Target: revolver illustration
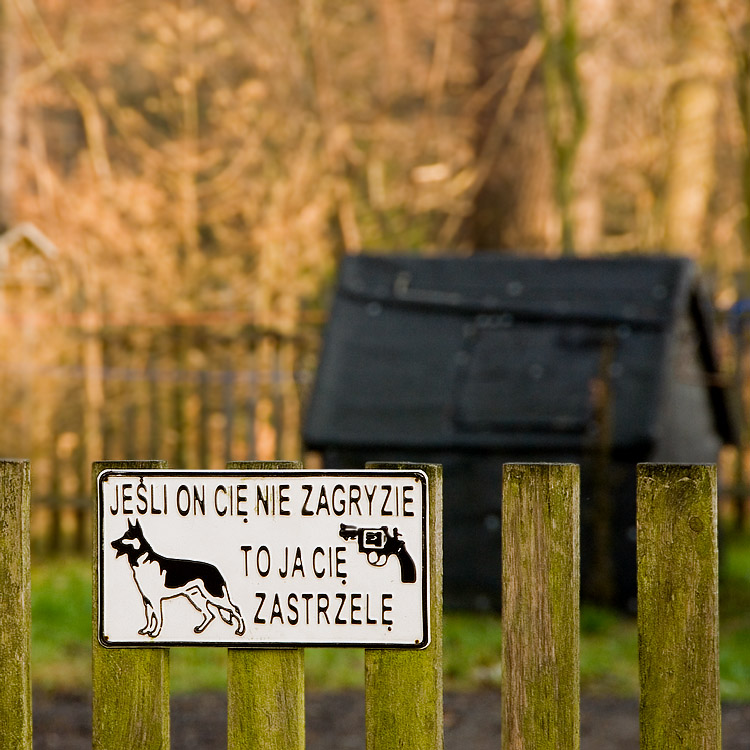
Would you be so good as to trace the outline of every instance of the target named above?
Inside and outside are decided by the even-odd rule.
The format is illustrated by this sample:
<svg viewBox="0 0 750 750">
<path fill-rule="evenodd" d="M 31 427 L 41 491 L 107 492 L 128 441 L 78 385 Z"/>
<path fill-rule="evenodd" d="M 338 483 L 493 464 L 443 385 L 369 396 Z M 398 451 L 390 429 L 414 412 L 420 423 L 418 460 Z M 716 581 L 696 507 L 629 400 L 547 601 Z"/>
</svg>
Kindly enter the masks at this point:
<svg viewBox="0 0 750 750">
<path fill-rule="evenodd" d="M 414 583 L 416 579 L 416 568 L 412 558 L 406 549 L 404 540 L 400 538 L 398 530 L 394 527 L 392 535 L 387 526 L 376 528 L 363 528 L 342 523 L 340 527 L 339 536 L 345 540 L 357 540 L 359 552 L 366 554 L 368 562 L 375 567 L 383 567 L 387 562 L 389 557 L 395 554 L 400 564 L 402 583 Z"/>
</svg>

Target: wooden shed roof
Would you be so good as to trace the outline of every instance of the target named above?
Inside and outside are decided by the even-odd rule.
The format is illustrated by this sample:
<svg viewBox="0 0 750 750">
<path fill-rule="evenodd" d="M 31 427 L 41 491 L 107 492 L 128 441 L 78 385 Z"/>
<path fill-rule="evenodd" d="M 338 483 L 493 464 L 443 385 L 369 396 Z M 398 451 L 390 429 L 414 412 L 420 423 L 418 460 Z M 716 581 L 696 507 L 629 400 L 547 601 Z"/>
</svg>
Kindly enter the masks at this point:
<svg viewBox="0 0 750 750">
<path fill-rule="evenodd" d="M 697 357 L 707 378 L 698 386 L 708 388 L 717 431 L 725 442 L 735 442 L 735 427 L 725 390 L 719 381 L 710 307 L 700 285 L 695 264 L 684 258 L 656 256 L 548 260 L 493 253 L 464 258 L 362 255 L 347 257 L 343 262 L 304 432 L 308 447 L 381 447 L 433 449 L 580 449 L 590 429 L 592 417 L 592 383 L 605 372 L 613 393 L 614 424 L 613 443 L 616 448 L 637 449 L 654 442 L 666 379 L 672 377 L 670 353 L 680 318 L 688 317 L 694 324 Z"/>
</svg>

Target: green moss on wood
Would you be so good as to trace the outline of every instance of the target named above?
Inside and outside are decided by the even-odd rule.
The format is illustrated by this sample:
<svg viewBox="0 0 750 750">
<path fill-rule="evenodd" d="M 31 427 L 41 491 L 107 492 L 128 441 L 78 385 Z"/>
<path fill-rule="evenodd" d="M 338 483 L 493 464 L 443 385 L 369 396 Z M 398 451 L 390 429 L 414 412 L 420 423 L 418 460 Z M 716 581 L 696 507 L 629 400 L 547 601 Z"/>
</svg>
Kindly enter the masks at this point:
<svg viewBox="0 0 750 750">
<path fill-rule="evenodd" d="M 303 750 L 305 745 L 304 677 L 304 649 L 245 649 L 229 648 L 228 653 L 228 750 Z M 301 469 L 300 462 L 270 461 L 266 462 L 230 462 L 227 468 L 235 470 L 266 470 Z"/>
<path fill-rule="evenodd" d="M 640 683 L 640 747 L 644 750 L 661 750 L 665 748 L 721 748 L 718 643 L 718 569 L 716 467 L 706 465 L 645 464 L 638 467 L 637 498 L 638 616 Z"/>
<path fill-rule="evenodd" d="M 27 460 L 2 460 L 0 464 L 0 750 L 32 750 L 31 684 L 30 677 L 30 643 L 31 621 L 30 587 L 30 466 Z"/>
<path fill-rule="evenodd" d="M 515 464 L 505 466 L 503 484 L 502 545 L 502 605 L 503 609 L 502 680 L 502 746 L 504 750 L 531 748 L 535 750 L 576 750 L 580 743 L 579 608 L 580 573 L 579 516 L 579 468 L 571 464 Z"/>
<path fill-rule="evenodd" d="M 169 649 L 106 649 L 99 644 L 97 636 L 98 582 L 97 571 L 98 523 L 94 523 L 93 570 L 92 682 L 93 690 L 92 747 L 96 750 L 123 750 L 128 747 L 143 750 L 169 750 Z M 97 476 L 105 469 L 122 469 L 129 470 L 166 468 L 166 463 L 161 461 L 112 461 L 93 463 L 92 476 L 94 518 L 97 518 Z"/>
<path fill-rule="evenodd" d="M 304 688 L 304 649 L 229 649 L 228 670 L 228 749 L 234 750 L 302 750 L 305 745 Z"/>
<path fill-rule="evenodd" d="M 443 663 L 442 585 L 442 466 L 429 464 L 371 463 L 367 467 L 373 469 L 422 470 L 427 474 L 429 487 L 430 559 L 430 604 L 431 644 L 423 650 L 369 649 L 365 651 L 366 726 L 366 741 L 368 750 L 392 750 L 405 747 L 411 750 L 440 750 L 443 746 L 443 694 L 442 673 Z"/>
</svg>

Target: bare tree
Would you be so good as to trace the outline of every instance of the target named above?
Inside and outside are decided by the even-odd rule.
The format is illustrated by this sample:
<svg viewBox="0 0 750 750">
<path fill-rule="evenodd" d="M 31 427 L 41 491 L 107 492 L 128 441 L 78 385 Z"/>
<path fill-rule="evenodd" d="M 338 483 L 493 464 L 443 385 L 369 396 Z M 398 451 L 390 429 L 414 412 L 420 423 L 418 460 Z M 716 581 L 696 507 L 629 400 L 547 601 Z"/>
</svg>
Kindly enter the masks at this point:
<svg viewBox="0 0 750 750">
<path fill-rule="evenodd" d="M 716 121 L 719 104 L 718 75 L 726 58 L 726 41 L 716 4 L 705 0 L 678 0 L 673 5 L 673 26 L 676 72 L 667 103 L 670 120 L 669 150 L 664 201 L 664 243 L 667 248 L 698 256 L 704 243 L 709 203 L 715 180 L 716 138 Z"/>
<path fill-rule="evenodd" d="M 0 4 L 0 187 L 0 232 L 6 231 L 15 223 L 16 213 L 16 196 L 18 188 L 17 167 L 20 128 L 19 115 L 20 100 L 18 88 L 20 67 L 20 47 L 18 18 L 13 0 L 3 0 Z"/>
<path fill-rule="evenodd" d="M 574 253 L 573 177 L 578 149 L 586 128 L 586 104 L 578 64 L 579 47 L 578 12 L 574 0 L 538 0 L 538 9 L 545 48 L 543 67 L 545 95 L 545 107 L 554 165 L 554 178 L 555 192 L 560 212 L 560 243 L 563 254 Z"/>
</svg>

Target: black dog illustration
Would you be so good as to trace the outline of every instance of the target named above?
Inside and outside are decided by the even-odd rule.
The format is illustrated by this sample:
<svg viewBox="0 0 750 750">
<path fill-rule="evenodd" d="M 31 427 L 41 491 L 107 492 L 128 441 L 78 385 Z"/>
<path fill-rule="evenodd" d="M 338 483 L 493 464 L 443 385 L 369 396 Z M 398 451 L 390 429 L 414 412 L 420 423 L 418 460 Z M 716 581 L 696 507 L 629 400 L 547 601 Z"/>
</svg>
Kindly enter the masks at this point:
<svg viewBox="0 0 750 750">
<path fill-rule="evenodd" d="M 165 557 L 155 552 L 144 536 L 139 520 L 128 522 L 128 529 L 120 538 L 113 541 L 112 546 L 116 551 L 116 557 L 126 555 L 145 607 L 146 623 L 139 633 L 155 638 L 161 632 L 163 620 L 162 601 L 184 595 L 203 616 L 203 621 L 193 631 L 201 634 L 216 617 L 209 607 L 214 607 L 224 622 L 231 625 L 233 619 L 237 621 L 236 634 L 241 636 L 245 631 L 245 624 L 239 608 L 230 600 L 227 584 L 218 569 L 210 563 Z"/>
</svg>

